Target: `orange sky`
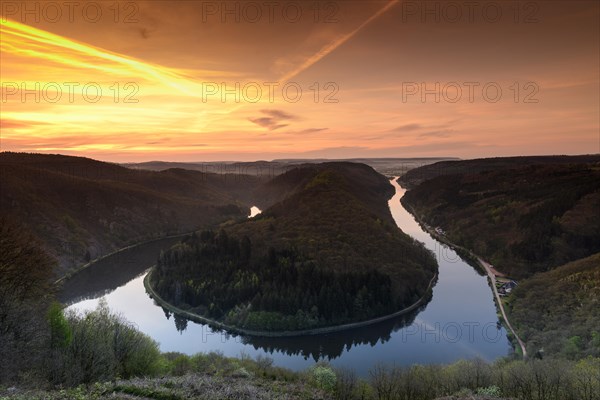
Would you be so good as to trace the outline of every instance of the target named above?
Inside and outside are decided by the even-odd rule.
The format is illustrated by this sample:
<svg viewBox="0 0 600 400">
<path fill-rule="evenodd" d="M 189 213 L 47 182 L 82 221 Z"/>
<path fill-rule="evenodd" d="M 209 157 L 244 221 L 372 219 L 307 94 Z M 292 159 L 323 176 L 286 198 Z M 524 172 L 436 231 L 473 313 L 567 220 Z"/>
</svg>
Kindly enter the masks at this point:
<svg viewBox="0 0 600 400">
<path fill-rule="evenodd" d="M 465 158 L 533 154 L 600 153 L 600 25 L 599 1 L 454 1 L 298 1 L 294 2 L 190 1 L 88 1 L 83 3 L 3 1 L 1 5 L 0 124 L 2 150 L 71 154 L 113 161 L 173 160 L 180 161 L 268 159 L 298 157 L 379 157 L 456 156 Z"/>
</svg>

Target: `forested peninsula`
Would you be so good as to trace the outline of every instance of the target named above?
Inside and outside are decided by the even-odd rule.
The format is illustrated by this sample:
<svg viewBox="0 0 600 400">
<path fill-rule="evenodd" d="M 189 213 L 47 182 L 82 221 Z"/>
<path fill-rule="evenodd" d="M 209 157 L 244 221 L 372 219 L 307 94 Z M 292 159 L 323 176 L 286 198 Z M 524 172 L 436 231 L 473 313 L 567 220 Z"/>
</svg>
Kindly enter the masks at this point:
<svg viewBox="0 0 600 400">
<path fill-rule="evenodd" d="M 427 291 L 438 268 L 433 255 L 396 226 L 386 203 L 394 191 L 387 179 L 366 165 L 346 163 L 325 163 L 301 167 L 279 176 L 259 189 L 273 204 L 261 214 L 246 221 L 222 227 L 219 231 L 204 231 L 195 233 L 161 255 L 150 279 L 150 284 L 160 297 L 176 307 L 227 325 L 248 330 L 281 331 L 295 331 L 362 321 L 394 313 L 417 302 Z"/>
</svg>

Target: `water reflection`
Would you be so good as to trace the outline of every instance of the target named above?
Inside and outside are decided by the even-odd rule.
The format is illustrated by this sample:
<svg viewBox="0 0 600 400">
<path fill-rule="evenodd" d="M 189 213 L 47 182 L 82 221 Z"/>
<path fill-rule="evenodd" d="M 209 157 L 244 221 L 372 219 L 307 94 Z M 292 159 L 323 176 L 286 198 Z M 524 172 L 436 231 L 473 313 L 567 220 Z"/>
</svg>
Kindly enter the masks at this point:
<svg viewBox="0 0 600 400">
<path fill-rule="evenodd" d="M 269 354 L 278 353 L 290 356 L 300 356 L 306 360 L 333 360 L 340 357 L 345 352 L 349 351 L 355 346 L 384 344 L 392 339 L 392 333 L 413 324 L 417 316 L 431 300 L 432 296 L 431 291 L 424 299 L 422 304 L 411 312 L 373 325 L 323 335 L 313 336 L 316 340 L 311 340 L 311 336 L 287 337 L 261 337 L 232 334 L 226 331 L 206 326 L 210 331 L 210 335 L 220 335 L 224 341 L 234 341 L 251 346 L 255 349 L 261 349 Z M 188 329 L 188 322 L 197 325 L 201 325 L 172 313 L 168 310 L 154 303 L 161 308 L 168 321 L 172 315 L 176 331 L 182 334 Z"/>
<path fill-rule="evenodd" d="M 250 209 L 250 214 L 248 217 L 248 218 L 252 218 L 262 213 L 262 209 L 261 211 L 257 206 L 252 206 Z"/>
<path fill-rule="evenodd" d="M 188 319 L 187 319 L 176 314 L 174 314 L 174 319 L 176 330 L 181 333 L 182 333 L 187 329 L 188 323 Z M 164 310 L 166 315 L 168 311 L 163 308 L 163 312 Z M 168 315 L 166 319 L 169 319 Z"/>
<path fill-rule="evenodd" d="M 241 341 L 245 344 L 251 345 L 256 349 L 263 349 L 269 353 L 279 353 L 291 356 L 300 356 L 307 360 L 311 359 L 316 362 L 320 360 L 334 360 L 339 358 L 354 347 L 366 345 L 373 347 L 379 344 L 384 344 L 390 341 L 393 333 L 412 324 L 417 316 L 431 299 L 430 294 L 421 306 L 410 313 L 370 326 L 343 331 L 320 336 L 312 340 L 308 337 L 293 337 L 271 338 L 242 336 Z"/>
<path fill-rule="evenodd" d="M 68 305 L 80 302 L 84 300 L 97 298 L 108 295 L 116 289 L 126 284 L 147 270 L 150 266 L 154 265 L 162 249 L 167 249 L 179 241 L 186 235 L 164 238 L 129 248 L 94 262 L 90 266 L 76 274 L 64 283 L 58 298 L 61 303 Z"/>
<path fill-rule="evenodd" d="M 143 284 L 144 271 L 154 263 L 160 250 L 173 244 L 179 239 L 170 239 L 134 248 L 107 258 L 79 274 L 65 283 L 61 299 L 74 310 L 88 310 L 97 307 L 99 297 L 105 296 L 109 307 L 137 325 L 139 329 L 159 342 L 162 351 L 175 351 L 191 354 L 199 352 L 221 351 L 226 356 L 237 357 L 243 352 L 250 356 L 267 355 L 272 357 L 277 365 L 297 370 L 309 367 L 317 360 L 329 360 L 333 365 L 353 368 L 361 376 L 367 376 L 370 368 L 379 363 L 406 365 L 417 363 L 450 363 L 462 358 L 479 357 L 488 361 L 508 354 L 510 346 L 503 328 L 497 325 L 498 320 L 492 294 L 486 278 L 478 273 L 451 249 L 435 240 L 424 231 L 399 202 L 404 190 L 394 183 L 396 194 L 389 203 L 393 217 L 402 230 L 421 242 L 436 254 L 439 266 L 438 281 L 424 304 L 412 313 L 366 327 L 325 335 L 285 338 L 266 338 L 237 336 L 213 330 L 208 326 L 173 316 L 155 303 L 146 293 Z"/>
</svg>

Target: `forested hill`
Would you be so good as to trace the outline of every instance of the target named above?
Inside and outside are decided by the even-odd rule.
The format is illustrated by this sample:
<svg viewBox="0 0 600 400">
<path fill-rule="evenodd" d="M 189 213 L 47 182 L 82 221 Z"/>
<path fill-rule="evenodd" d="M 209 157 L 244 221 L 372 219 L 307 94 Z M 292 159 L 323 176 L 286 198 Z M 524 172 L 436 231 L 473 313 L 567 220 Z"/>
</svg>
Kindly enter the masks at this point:
<svg viewBox="0 0 600 400">
<path fill-rule="evenodd" d="M 429 225 L 442 228 L 451 241 L 472 250 L 489 261 L 501 271 L 518 278 L 526 277 L 590 255 L 600 251 L 600 166 L 599 162 L 575 163 L 585 157 L 562 158 L 559 163 L 530 165 L 484 172 L 454 174 L 427 180 L 406 193 L 402 201 L 411 208 Z"/>
<path fill-rule="evenodd" d="M 261 189 L 274 204 L 252 219 L 229 226 L 221 233 L 205 232 L 191 238 L 167 252 L 160 258 L 151 282 L 163 298 L 182 308 L 247 329 L 295 330 L 362 320 L 392 313 L 415 302 L 424 294 L 436 270 L 436 264 L 432 254 L 399 230 L 392 218 L 387 203 L 394 190 L 385 178 L 366 165 L 347 163 L 325 163 L 302 167 L 283 174 Z"/>
<path fill-rule="evenodd" d="M 322 172 L 326 174 L 338 173 L 340 179 L 329 182 L 340 184 L 343 190 L 357 197 L 381 218 L 393 223 L 386 201 L 381 201 L 383 197 L 387 199 L 394 195 L 393 188 L 385 177 L 377 173 L 370 167 L 364 164 L 347 162 L 327 162 L 319 164 L 303 164 L 273 178 L 258 188 L 254 194 L 257 204 L 260 208 L 265 209 L 294 195 L 307 189 L 307 185 L 314 181 L 315 177 Z"/>
<path fill-rule="evenodd" d="M 600 357 L 600 252 L 589 257 L 578 260 L 556 268 L 551 271 L 541 273 L 521 282 L 509 299 L 508 306 L 512 323 L 518 331 L 521 338 L 526 341 L 529 354 L 535 354 L 540 351 L 545 355 L 561 355 L 567 358 L 576 359 L 592 356 Z"/>
<path fill-rule="evenodd" d="M 128 169 L 117 165 L 80 157 L 2 152 L 0 156 L 0 212 L 17 220 L 37 235 L 47 249 L 59 262 L 58 274 L 62 274 L 92 259 L 126 245 L 169 234 L 184 233 L 232 218 L 243 218 L 247 213 L 249 204 L 248 195 L 262 182 L 257 177 L 205 174 L 200 172 L 174 169 L 159 172 Z"/>
<path fill-rule="evenodd" d="M 594 163 L 600 162 L 600 155 L 597 154 L 593 155 L 563 156 L 530 156 L 489 158 L 466 160 L 457 160 L 443 161 L 408 170 L 404 175 L 400 177 L 399 182 L 407 189 L 413 188 L 425 181 L 436 177 L 459 174 L 469 174 L 488 171 L 505 170 L 527 166 L 538 165 L 548 165 L 571 164 Z"/>
<path fill-rule="evenodd" d="M 341 270 L 351 270 L 373 267 L 390 274 L 395 282 L 404 282 L 410 276 L 432 277 L 423 267 L 435 265 L 429 254 L 409 236 L 403 233 L 393 221 L 387 202 L 395 193 L 388 180 L 368 166 L 354 163 L 324 163 L 299 168 L 278 176 L 266 185 L 279 200 L 257 217 L 231 227 L 227 232 L 238 237 L 248 236 L 255 247 L 284 249 L 293 247 L 329 268 Z M 264 191 L 259 198 L 268 198 Z"/>
<path fill-rule="evenodd" d="M 255 218 L 232 227 L 228 230 L 232 235 L 249 237 L 255 246 L 283 249 L 293 246 L 331 268 L 343 269 L 348 268 L 352 269 L 371 266 L 390 272 L 393 276 L 398 275 L 398 282 L 405 279 L 403 268 L 396 268 L 401 265 L 417 267 L 423 259 L 421 255 L 426 254 L 410 237 L 399 230 L 392 217 L 387 203 L 394 191 L 388 180 L 364 164 L 340 163 L 326 163 L 295 169 L 279 176 L 265 186 L 272 190 L 268 194 L 263 187 L 260 194 L 273 195 L 280 199 Z"/>
</svg>

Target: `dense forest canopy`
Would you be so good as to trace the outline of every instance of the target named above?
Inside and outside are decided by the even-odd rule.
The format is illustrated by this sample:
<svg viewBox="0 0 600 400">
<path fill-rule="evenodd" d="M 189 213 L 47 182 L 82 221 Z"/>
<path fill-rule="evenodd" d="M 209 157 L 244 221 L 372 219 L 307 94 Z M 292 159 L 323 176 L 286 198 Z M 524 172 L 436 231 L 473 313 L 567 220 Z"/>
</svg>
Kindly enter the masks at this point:
<svg viewBox="0 0 600 400">
<path fill-rule="evenodd" d="M 341 323 L 392 313 L 412 300 L 418 299 L 418 292 L 410 291 L 393 296 L 390 278 L 374 269 L 368 269 L 351 272 L 336 272 L 318 265 L 314 261 L 306 259 L 296 250 L 277 251 L 271 247 L 263 257 L 252 257 L 252 245 L 247 236 L 242 239 L 231 238 L 223 231 L 217 234 L 207 230 L 198 235 L 193 235 L 162 255 L 152 276 L 152 284 L 163 298 L 181 308 L 212 318 L 222 320 L 228 324 L 251 330 L 296 330 Z"/>
<path fill-rule="evenodd" d="M 600 164 L 564 164 L 533 165 L 495 171 L 450 175 L 428 180 L 406 193 L 402 201 L 430 225 L 441 227 L 451 241 L 472 250 L 489 261 L 501 271 L 519 278 L 529 276 L 536 272 L 546 271 L 572 261 L 600 252 Z"/>
<path fill-rule="evenodd" d="M 511 320 L 527 344 L 531 355 L 540 352 L 539 356 L 560 355 L 566 358 L 577 359 L 588 356 L 600 357 L 600 252 L 592 256 L 566 264 L 551 271 L 538 274 L 529 279 L 522 281 L 508 300 L 508 304 Z"/>
<path fill-rule="evenodd" d="M 0 214 L 15 217 L 39 238 L 47 252 L 58 260 L 57 274 L 62 275 L 86 262 L 128 245 L 146 240 L 208 227 L 232 218 L 245 218 L 251 202 L 249 197 L 262 181 L 259 177 L 218 175 L 172 168 L 161 172 L 129 169 L 118 165 L 81 157 L 1 152 L 0 157 L 0 179 L 2 183 L 0 194 Z"/>
<path fill-rule="evenodd" d="M 229 226 L 219 233 L 207 232 L 195 235 L 162 255 L 150 282 L 161 296 L 179 307 L 236 326 L 254 330 L 295 330 L 362 320 L 389 314 L 414 303 L 424 294 L 437 268 L 432 254 L 396 227 L 386 202 L 394 191 L 387 180 L 365 165 L 345 163 L 327 163 L 296 169 L 278 177 L 266 185 L 271 199 L 282 198 L 260 215 L 250 220 Z"/>
<path fill-rule="evenodd" d="M 394 222 L 387 202 L 394 192 L 388 180 L 366 165 L 349 163 L 326 163 L 297 169 L 277 177 L 265 185 L 264 193 L 274 193 L 273 198 L 280 199 L 254 218 L 227 228 L 231 236 L 241 237 L 246 236 L 263 252 L 272 247 L 277 250 L 296 248 L 307 257 L 328 268 L 343 272 L 374 268 L 390 276 L 393 285 L 400 287 L 410 287 L 417 285 L 421 291 L 432 276 L 436 268 L 435 259 L 422 245 L 401 231 Z"/>
<path fill-rule="evenodd" d="M 449 160 L 433 163 L 408 170 L 400 177 L 399 181 L 406 189 L 411 189 L 423 182 L 438 177 L 452 175 L 472 174 L 490 171 L 496 171 L 507 170 L 529 166 L 554 165 L 577 164 L 590 164 L 600 162 L 600 155 L 589 154 L 591 155 L 563 156 L 534 156 L 500 157 L 465 160 Z"/>
</svg>

